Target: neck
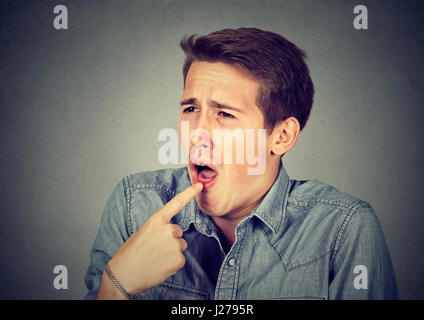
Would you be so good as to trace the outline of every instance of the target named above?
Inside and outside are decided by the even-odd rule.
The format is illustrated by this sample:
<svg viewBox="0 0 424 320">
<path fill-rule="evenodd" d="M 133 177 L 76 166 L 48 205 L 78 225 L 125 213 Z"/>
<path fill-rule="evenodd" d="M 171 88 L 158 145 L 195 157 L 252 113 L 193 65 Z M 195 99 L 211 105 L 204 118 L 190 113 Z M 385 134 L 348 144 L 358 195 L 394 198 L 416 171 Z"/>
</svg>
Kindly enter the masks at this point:
<svg viewBox="0 0 424 320">
<path fill-rule="evenodd" d="M 274 183 L 278 176 L 280 168 L 280 157 L 277 162 L 275 159 L 271 164 L 271 170 L 273 176 L 268 180 L 270 181 L 259 198 L 255 201 L 235 210 L 234 212 L 228 213 L 222 216 L 212 216 L 211 218 L 215 224 L 224 236 L 226 242 L 227 252 L 235 242 L 235 230 L 240 221 L 251 214 L 252 211 L 260 204 L 267 193 Z"/>
<path fill-rule="evenodd" d="M 263 197 L 262 197 L 254 203 L 249 205 L 250 206 L 245 207 L 230 215 L 223 216 L 217 217 L 211 217 L 214 223 L 223 234 L 226 241 L 227 246 L 231 247 L 235 241 L 235 230 L 240 221 L 246 217 L 250 215 L 250 214 L 259 204 L 262 201 Z"/>
<path fill-rule="evenodd" d="M 273 179 L 269 186 L 268 186 L 259 199 L 243 207 L 238 209 L 230 214 L 227 214 L 223 216 L 212 216 L 211 218 L 215 224 L 225 237 L 226 243 L 229 248 L 234 244 L 235 240 L 235 230 L 240 221 L 249 216 L 256 208 L 260 204 L 267 193 L 273 184 L 276 179 Z"/>
</svg>

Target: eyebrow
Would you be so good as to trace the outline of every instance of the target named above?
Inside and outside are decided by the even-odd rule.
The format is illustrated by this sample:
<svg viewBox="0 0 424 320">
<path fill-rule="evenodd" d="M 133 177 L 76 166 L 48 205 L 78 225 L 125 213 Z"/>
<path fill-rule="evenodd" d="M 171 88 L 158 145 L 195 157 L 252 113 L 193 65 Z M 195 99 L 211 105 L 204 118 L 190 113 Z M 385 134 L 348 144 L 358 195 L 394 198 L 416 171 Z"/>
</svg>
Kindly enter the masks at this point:
<svg viewBox="0 0 424 320">
<path fill-rule="evenodd" d="M 210 106 L 215 108 L 222 109 L 227 109 L 231 110 L 244 114 L 243 110 L 239 108 L 231 106 L 227 104 L 221 103 L 214 100 L 209 100 L 208 102 Z M 195 98 L 188 98 L 188 99 L 181 101 L 180 104 L 181 106 L 188 105 L 197 105 L 198 103 L 197 99 Z"/>
</svg>

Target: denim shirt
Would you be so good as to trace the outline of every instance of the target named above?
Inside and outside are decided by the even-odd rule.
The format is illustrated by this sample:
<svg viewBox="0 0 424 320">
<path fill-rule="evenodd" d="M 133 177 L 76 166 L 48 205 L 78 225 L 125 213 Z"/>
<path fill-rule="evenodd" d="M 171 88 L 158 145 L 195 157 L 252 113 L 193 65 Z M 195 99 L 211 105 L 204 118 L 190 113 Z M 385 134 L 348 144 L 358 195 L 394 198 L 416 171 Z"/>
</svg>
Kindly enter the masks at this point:
<svg viewBox="0 0 424 320">
<path fill-rule="evenodd" d="M 277 179 L 257 208 L 239 223 L 235 231 L 236 240 L 228 252 L 224 251 L 222 235 L 208 215 L 201 212 L 194 198 L 170 221 L 181 226 L 184 232 L 183 237 L 188 242 L 188 248 L 184 253 L 186 260 L 184 267 L 161 284 L 139 295 L 139 299 L 342 299 L 398 299 L 397 287 L 390 257 L 381 227 L 374 211 L 370 205 L 317 180 L 290 180 L 282 164 Z M 88 289 L 87 299 L 96 299 L 105 265 L 129 237 L 142 226 L 149 217 L 177 194 L 191 185 L 186 167 L 139 173 L 127 176 L 116 186 L 103 212 L 100 228 L 91 251 L 91 261 L 85 276 L 85 282 Z"/>
</svg>

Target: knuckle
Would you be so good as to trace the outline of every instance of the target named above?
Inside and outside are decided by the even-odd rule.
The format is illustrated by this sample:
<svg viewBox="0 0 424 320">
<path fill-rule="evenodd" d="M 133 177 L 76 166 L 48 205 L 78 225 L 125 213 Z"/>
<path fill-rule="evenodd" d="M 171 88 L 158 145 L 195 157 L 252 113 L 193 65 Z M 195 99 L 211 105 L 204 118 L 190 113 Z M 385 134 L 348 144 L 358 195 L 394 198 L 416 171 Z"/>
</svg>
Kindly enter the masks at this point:
<svg viewBox="0 0 424 320">
<path fill-rule="evenodd" d="M 173 224 L 168 224 L 167 227 L 167 232 L 174 237 L 178 238 L 182 236 L 183 232 L 183 231 L 180 226 Z"/>
<path fill-rule="evenodd" d="M 177 236 L 180 237 L 181 237 L 183 233 L 183 229 L 178 225 L 175 225 L 175 231 Z"/>
<path fill-rule="evenodd" d="M 181 243 L 182 249 L 183 251 L 187 249 L 188 245 L 186 240 L 182 239 L 181 238 Z"/>
<path fill-rule="evenodd" d="M 185 264 L 186 263 L 186 259 L 184 255 L 182 253 L 180 254 L 179 254 L 176 260 L 176 265 L 178 269 L 178 270 L 182 268 Z"/>
</svg>

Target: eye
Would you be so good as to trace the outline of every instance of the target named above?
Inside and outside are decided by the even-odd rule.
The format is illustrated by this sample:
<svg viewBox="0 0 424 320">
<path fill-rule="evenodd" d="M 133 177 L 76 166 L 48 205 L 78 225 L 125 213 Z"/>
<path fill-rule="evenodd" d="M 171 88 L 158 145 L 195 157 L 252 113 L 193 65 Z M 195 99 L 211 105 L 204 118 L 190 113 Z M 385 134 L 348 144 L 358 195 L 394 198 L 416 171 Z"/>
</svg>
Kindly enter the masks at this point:
<svg viewBox="0 0 424 320">
<path fill-rule="evenodd" d="M 219 116 L 229 119 L 235 119 L 235 116 L 232 115 L 226 112 L 222 111 L 221 111 L 217 113 L 219 114 L 217 115 L 221 115 Z"/>
<path fill-rule="evenodd" d="M 189 106 L 191 107 L 184 108 L 183 112 L 186 113 L 191 113 L 195 111 L 196 107 L 193 106 Z"/>
</svg>

